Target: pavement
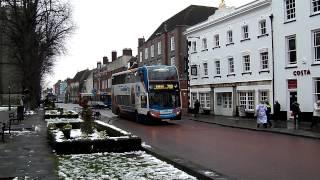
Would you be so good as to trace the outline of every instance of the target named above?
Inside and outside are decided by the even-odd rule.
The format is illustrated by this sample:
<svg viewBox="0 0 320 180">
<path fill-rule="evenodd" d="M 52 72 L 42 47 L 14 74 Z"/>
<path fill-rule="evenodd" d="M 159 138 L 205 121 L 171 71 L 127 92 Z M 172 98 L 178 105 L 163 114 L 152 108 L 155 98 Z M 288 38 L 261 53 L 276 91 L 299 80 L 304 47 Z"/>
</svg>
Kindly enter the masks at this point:
<svg viewBox="0 0 320 180">
<path fill-rule="evenodd" d="M 311 122 L 298 122 L 298 124 L 294 124 L 293 120 L 279 121 L 275 121 L 271 120 L 272 124 L 273 124 L 272 127 L 264 128 L 263 127 L 257 128 L 257 124 L 255 119 L 253 118 L 234 117 L 222 116 L 208 115 L 200 114 L 199 113 L 197 117 L 195 117 L 189 113 L 185 118 L 196 121 L 207 123 L 215 124 L 228 127 L 244 129 L 257 131 L 261 131 L 265 132 L 282 134 L 286 135 L 297 136 L 307 138 L 319 139 L 320 141 L 320 122 L 319 122 L 317 127 L 312 127 L 314 128 L 310 128 Z"/>
<path fill-rule="evenodd" d="M 20 123 L 12 126 L 12 131 L 11 135 L 7 134 L 5 136 L 5 142 L 0 142 L 0 179 L 12 179 L 16 178 L 21 179 L 58 179 L 56 172 L 56 161 L 55 156 L 47 142 L 47 133 L 46 124 L 43 118 L 43 111 L 38 111 L 36 115 L 30 115 Z M 255 120 L 246 118 L 206 115 L 201 114 L 197 118 L 190 115 L 184 116 L 184 118 L 205 123 L 210 123 L 228 127 L 245 129 L 250 130 L 296 136 L 316 139 L 320 139 L 320 128 L 318 127 L 311 129 L 310 127 L 310 123 L 300 123 L 296 127 L 292 121 L 285 121 L 273 122 L 273 127 L 269 128 L 257 128 Z"/>
<path fill-rule="evenodd" d="M 49 180 L 58 178 L 55 172 L 55 165 L 56 161 L 54 156 L 47 142 L 47 133 L 46 124 L 43 118 L 43 111 L 38 111 L 36 115 L 31 115 L 26 117 L 23 121 L 19 123 L 15 122 L 12 126 L 11 135 L 5 133 L 5 142 L 0 141 L 0 179 L 44 179 Z"/>
</svg>

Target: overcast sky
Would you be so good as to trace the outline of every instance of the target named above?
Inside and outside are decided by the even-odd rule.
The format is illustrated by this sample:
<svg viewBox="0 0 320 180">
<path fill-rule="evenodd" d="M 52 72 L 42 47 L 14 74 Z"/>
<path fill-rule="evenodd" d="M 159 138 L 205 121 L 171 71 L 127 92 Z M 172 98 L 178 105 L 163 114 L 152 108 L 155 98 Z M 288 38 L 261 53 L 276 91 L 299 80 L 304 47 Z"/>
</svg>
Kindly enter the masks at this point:
<svg viewBox="0 0 320 180">
<path fill-rule="evenodd" d="M 156 29 L 161 23 L 190 5 L 201 5 L 218 7 L 221 0 L 70 0 L 73 7 L 73 19 L 77 27 L 74 34 L 67 42 L 67 54 L 59 57 L 56 63 L 53 74 L 49 75 L 44 85 L 50 87 L 59 80 L 63 80 L 67 78 L 73 78 L 77 72 L 87 68 L 92 69 L 96 66 L 97 61 L 102 61 L 102 56 L 107 56 L 111 60 L 111 51 L 116 50 L 118 55 L 122 55 L 122 48 L 132 48 L 134 57 L 137 52 L 137 42 L 139 37 L 144 37 L 147 39 Z M 240 6 L 254 0 L 225 0 L 227 6 Z"/>
</svg>

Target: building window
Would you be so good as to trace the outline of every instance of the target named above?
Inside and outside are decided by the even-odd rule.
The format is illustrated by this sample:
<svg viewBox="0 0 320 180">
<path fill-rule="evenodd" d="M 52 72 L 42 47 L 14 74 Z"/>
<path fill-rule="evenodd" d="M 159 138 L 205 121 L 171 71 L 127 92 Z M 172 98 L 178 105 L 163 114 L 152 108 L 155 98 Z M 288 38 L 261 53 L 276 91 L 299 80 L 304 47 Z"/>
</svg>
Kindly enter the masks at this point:
<svg viewBox="0 0 320 180">
<path fill-rule="evenodd" d="M 210 97 L 209 93 L 199 93 L 200 100 L 200 104 L 202 108 L 205 108 L 210 109 Z"/>
<path fill-rule="evenodd" d="M 197 93 L 191 93 L 191 103 L 193 108 L 194 108 L 194 104 L 197 99 Z"/>
<path fill-rule="evenodd" d="M 154 56 L 154 44 L 153 46 L 152 44 L 150 52 L 151 51 L 150 53 L 151 55 L 151 58 L 155 57 Z"/>
<path fill-rule="evenodd" d="M 313 45 L 314 57 L 314 61 L 316 62 L 320 62 L 320 30 L 316 30 L 318 31 L 314 31 L 313 34 Z"/>
<path fill-rule="evenodd" d="M 320 78 L 316 78 L 314 82 L 315 82 L 314 85 L 315 83 L 315 88 L 314 91 L 315 89 L 314 95 L 315 93 L 315 100 L 320 100 Z"/>
<path fill-rule="evenodd" d="M 192 65 L 191 68 L 191 75 L 193 76 L 197 76 L 197 65 Z"/>
<path fill-rule="evenodd" d="M 161 42 L 160 40 L 157 44 L 157 54 L 160 55 L 161 53 Z"/>
<path fill-rule="evenodd" d="M 139 53 L 139 61 L 142 62 L 142 60 L 143 56 L 141 50 Z"/>
<path fill-rule="evenodd" d="M 175 49 L 175 39 L 173 35 L 170 39 L 171 44 L 170 42 L 171 46 L 171 51 L 174 51 Z"/>
<path fill-rule="evenodd" d="M 220 45 L 219 35 L 215 35 L 214 38 L 215 43 L 214 41 L 215 44 L 215 47 L 219 47 Z"/>
<path fill-rule="evenodd" d="M 239 102 L 241 107 L 246 108 L 247 104 L 247 97 L 245 92 L 240 92 L 239 95 Z"/>
<path fill-rule="evenodd" d="M 287 60 L 288 64 L 296 64 L 297 62 L 296 47 L 296 37 L 295 35 L 293 36 L 286 37 L 287 43 Z"/>
<path fill-rule="evenodd" d="M 176 65 L 175 62 L 175 57 L 171 57 L 170 62 L 171 62 L 171 66 L 175 66 Z"/>
<path fill-rule="evenodd" d="M 243 71 L 245 72 L 249 72 L 250 70 L 250 55 L 244 55 L 243 58 Z"/>
<path fill-rule="evenodd" d="M 233 43 L 233 37 L 232 32 L 230 29 L 227 33 L 227 40 L 228 44 Z"/>
<path fill-rule="evenodd" d="M 229 57 L 228 59 L 229 69 L 229 74 L 233 74 L 234 72 L 234 61 L 233 57 Z"/>
<path fill-rule="evenodd" d="M 216 61 L 215 62 L 216 70 L 216 74 L 219 75 L 220 75 L 221 72 L 219 71 L 221 70 L 220 67 L 220 61 L 218 60 Z"/>
<path fill-rule="evenodd" d="M 196 52 L 197 51 L 196 42 L 197 41 L 193 41 L 192 44 L 192 52 Z"/>
<path fill-rule="evenodd" d="M 222 104 L 222 93 L 217 93 L 217 106 L 221 106 Z"/>
<path fill-rule="evenodd" d="M 266 20 L 261 20 L 259 23 L 260 35 L 265 35 L 267 33 L 266 24 Z"/>
<path fill-rule="evenodd" d="M 260 101 L 265 101 L 269 99 L 269 95 L 268 91 L 260 91 L 259 97 L 260 95 Z"/>
<path fill-rule="evenodd" d="M 145 60 L 149 59 L 148 58 L 148 48 L 145 48 Z"/>
<path fill-rule="evenodd" d="M 262 70 L 266 70 L 269 69 L 269 63 L 268 52 L 261 52 L 260 55 L 261 64 L 261 68 Z"/>
<path fill-rule="evenodd" d="M 320 13 L 320 0 L 312 0 L 312 12 L 313 14 Z"/>
<path fill-rule="evenodd" d="M 242 27 L 242 37 L 245 41 L 245 39 L 249 39 L 249 32 L 248 25 L 246 25 Z"/>
<path fill-rule="evenodd" d="M 240 92 L 239 95 L 239 100 L 240 106 L 244 108 L 246 112 L 247 111 L 254 111 L 255 109 L 254 105 L 255 107 L 254 100 L 255 102 L 254 96 L 254 92 L 250 91 L 246 92 Z"/>
<path fill-rule="evenodd" d="M 203 63 L 204 71 L 204 76 L 207 76 L 208 74 L 208 64 L 207 63 Z"/>
<path fill-rule="evenodd" d="M 254 110 L 255 109 L 254 105 L 255 107 L 254 100 L 254 93 L 253 92 L 249 92 L 247 93 L 248 101 L 248 110 Z"/>
<path fill-rule="evenodd" d="M 296 16 L 295 7 L 295 0 L 285 0 L 285 15 L 286 21 L 294 20 Z"/>
<path fill-rule="evenodd" d="M 202 40 L 202 46 L 203 50 L 207 50 L 207 40 L 208 39 L 204 38 Z"/>
</svg>

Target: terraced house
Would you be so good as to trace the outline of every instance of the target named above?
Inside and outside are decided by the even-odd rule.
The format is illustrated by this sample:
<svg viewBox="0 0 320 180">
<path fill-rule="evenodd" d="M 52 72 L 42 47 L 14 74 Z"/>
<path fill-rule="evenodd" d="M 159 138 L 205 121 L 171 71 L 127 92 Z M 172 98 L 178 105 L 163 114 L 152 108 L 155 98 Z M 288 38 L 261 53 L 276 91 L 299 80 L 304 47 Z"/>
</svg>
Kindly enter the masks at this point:
<svg viewBox="0 0 320 180">
<path fill-rule="evenodd" d="M 249 115 L 253 115 L 256 104 L 261 100 L 269 99 L 272 101 L 273 89 L 272 82 L 273 78 L 272 39 L 272 29 L 271 25 L 272 21 L 270 17 L 272 13 L 271 5 L 271 1 L 267 0 L 258 0 L 237 8 L 233 7 L 227 7 L 223 2 L 217 11 L 205 21 L 198 24 L 187 29 L 185 33 L 190 44 L 189 53 L 190 97 L 192 107 L 196 99 L 199 99 L 203 111 L 207 110 L 217 115 L 235 116 L 240 109 Z"/>
</svg>

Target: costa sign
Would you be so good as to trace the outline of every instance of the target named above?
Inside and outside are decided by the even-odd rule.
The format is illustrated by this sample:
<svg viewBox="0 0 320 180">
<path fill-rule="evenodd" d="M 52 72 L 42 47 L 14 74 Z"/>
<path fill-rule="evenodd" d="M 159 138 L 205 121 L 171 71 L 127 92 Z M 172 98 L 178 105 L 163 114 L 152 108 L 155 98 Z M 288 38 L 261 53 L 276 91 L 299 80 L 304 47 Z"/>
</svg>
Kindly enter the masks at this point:
<svg viewBox="0 0 320 180">
<path fill-rule="evenodd" d="M 301 76 L 310 75 L 311 74 L 310 70 L 295 70 L 294 72 L 293 70 L 293 75 L 296 76 Z"/>
</svg>

